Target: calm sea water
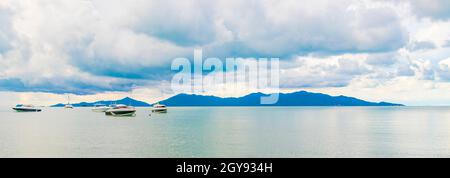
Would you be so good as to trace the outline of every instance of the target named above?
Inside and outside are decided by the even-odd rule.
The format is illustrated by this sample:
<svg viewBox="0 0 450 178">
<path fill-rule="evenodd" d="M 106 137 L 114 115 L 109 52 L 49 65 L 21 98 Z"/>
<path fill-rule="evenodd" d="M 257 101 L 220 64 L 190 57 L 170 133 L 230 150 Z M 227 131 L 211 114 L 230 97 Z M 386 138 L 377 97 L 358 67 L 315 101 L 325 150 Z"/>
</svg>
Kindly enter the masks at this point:
<svg viewBox="0 0 450 178">
<path fill-rule="evenodd" d="M 100 113 L 91 112 L 89 108 L 77 108 L 73 110 L 54 108 L 45 108 L 43 113 L 17 113 L 7 109 L 0 110 L 0 157 L 450 157 L 450 107 L 314 107 L 220 108 L 209 107 L 207 108 L 170 108 L 169 114 L 152 114 L 148 108 L 139 108 L 136 117 L 128 118 L 107 117 Z"/>
</svg>

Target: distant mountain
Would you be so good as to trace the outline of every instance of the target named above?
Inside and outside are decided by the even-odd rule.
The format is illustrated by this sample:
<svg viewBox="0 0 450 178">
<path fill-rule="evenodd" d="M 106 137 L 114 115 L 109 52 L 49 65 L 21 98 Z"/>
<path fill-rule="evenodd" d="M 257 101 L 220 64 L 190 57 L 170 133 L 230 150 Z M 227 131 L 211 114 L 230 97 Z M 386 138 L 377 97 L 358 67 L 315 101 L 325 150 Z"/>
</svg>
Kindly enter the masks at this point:
<svg viewBox="0 0 450 178">
<path fill-rule="evenodd" d="M 132 98 L 127 97 L 120 100 L 112 101 L 99 101 L 91 103 L 85 102 L 73 104 L 71 104 L 75 107 L 92 107 L 97 104 L 103 104 L 107 105 L 114 104 L 121 104 L 128 105 L 136 107 L 148 107 L 153 105 L 148 104 L 148 103 L 132 99 Z M 65 104 L 60 103 L 52 106 L 50 107 L 64 107 Z"/>
<path fill-rule="evenodd" d="M 398 104 L 383 102 L 378 103 L 366 101 L 351 97 L 343 96 L 332 96 L 324 94 L 316 93 L 312 93 L 304 91 L 299 92 L 284 94 L 280 93 L 278 103 L 271 105 L 264 105 L 260 104 L 260 98 L 263 96 L 270 96 L 267 94 L 259 93 L 255 93 L 247 95 L 243 97 L 233 98 L 223 98 L 212 96 L 192 95 L 184 94 L 180 94 L 160 102 L 162 104 L 169 106 L 403 106 L 402 104 Z"/>
<path fill-rule="evenodd" d="M 161 101 L 160 103 L 169 106 L 403 106 L 402 104 L 398 104 L 383 102 L 378 103 L 366 101 L 351 97 L 343 96 L 334 96 L 318 93 L 312 93 L 304 91 L 285 94 L 280 93 L 278 103 L 271 105 L 264 105 L 260 104 L 260 98 L 264 96 L 269 96 L 268 94 L 258 93 L 250 94 L 242 97 L 232 98 L 224 98 L 213 96 L 211 96 L 180 94 L 172 97 L 166 100 Z M 97 104 L 103 104 L 107 105 L 114 104 L 120 104 L 129 105 L 137 107 L 149 107 L 153 105 L 140 101 L 128 97 L 123 99 L 114 101 L 99 101 L 90 103 L 86 102 L 71 104 L 76 107 L 92 107 Z M 65 104 L 59 103 L 50 107 L 64 107 Z"/>
</svg>

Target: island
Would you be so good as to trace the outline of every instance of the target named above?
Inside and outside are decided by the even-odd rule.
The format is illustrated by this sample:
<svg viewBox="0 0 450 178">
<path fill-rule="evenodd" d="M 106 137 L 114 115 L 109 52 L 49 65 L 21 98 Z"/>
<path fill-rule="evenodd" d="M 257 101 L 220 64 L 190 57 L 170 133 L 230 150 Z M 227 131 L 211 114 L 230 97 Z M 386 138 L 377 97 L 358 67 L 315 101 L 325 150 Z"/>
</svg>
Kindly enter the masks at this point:
<svg viewBox="0 0 450 178">
<path fill-rule="evenodd" d="M 261 97 L 266 97 L 270 94 L 258 93 L 254 93 L 241 97 L 228 97 L 224 98 L 215 96 L 210 96 L 190 94 L 179 94 L 159 102 L 158 103 L 173 107 L 205 107 L 212 106 L 210 107 L 233 106 L 404 106 L 403 104 L 399 104 L 386 102 L 371 102 L 347 96 L 332 96 L 320 93 L 313 93 L 305 91 L 298 91 L 300 92 L 286 93 L 280 93 L 278 102 L 274 104 L 268 105 L 261 104 L 260 101 Z M 81 103 L 71 104 L 75 107 L 92 107 L 97 104 L 102 104 L 106 105 L 115 104 L 121 104 L 139 107 L 150 107 L 154 105 L 127 97 L 121 100 L 111 101 L 83 102 Z M 64 107 L 65 104 L 60 103 L 52 106 L 53 107 Z"/>
</svg>

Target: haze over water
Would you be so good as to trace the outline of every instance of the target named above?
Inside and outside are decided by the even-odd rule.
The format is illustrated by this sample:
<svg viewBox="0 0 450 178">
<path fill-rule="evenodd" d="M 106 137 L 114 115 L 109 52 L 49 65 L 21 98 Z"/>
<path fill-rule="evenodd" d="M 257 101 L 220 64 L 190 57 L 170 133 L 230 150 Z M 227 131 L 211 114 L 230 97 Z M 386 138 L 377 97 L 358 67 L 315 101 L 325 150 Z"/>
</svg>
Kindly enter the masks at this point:
<svg viewBox="0 0 450 178">
<path fill-rule="evenodd" d="M 152 114 L 148 108 L 139 108 L 136 117 L 128 118 L 105 117 L 103 113 L 93 113 L 89 108 L 77 108 L 72 111 L 59 108 L 45 108 L 43 113 L 18 113 L 6 108 L 0 109 L 0 157 L 450 157 L 450 107 L 255 107 L 251 108 L 241 107 L 207 107 L 205 108 L 170 108 L 169 114 Z"/>
</svg>

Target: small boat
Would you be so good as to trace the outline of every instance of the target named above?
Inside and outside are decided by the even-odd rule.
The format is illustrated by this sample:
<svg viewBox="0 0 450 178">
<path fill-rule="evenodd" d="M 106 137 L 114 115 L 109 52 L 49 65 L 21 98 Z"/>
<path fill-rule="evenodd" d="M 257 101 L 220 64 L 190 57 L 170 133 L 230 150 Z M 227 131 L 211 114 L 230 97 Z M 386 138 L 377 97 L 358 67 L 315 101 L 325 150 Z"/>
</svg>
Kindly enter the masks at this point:
<svg viewBox="0 0 450 178">
<path fill-rule="evenodd" d="M 66 109 L 74 109 L 74 106 L 70 104 L 70 96 L 68 96 L 68 103 L 63 107 Z"/>
<path fill-rule="evenodd" d="M 105 115 L 109 116 L 124 117 L 130 117 L 135 116 L 136 110 L 134 107 L 123 105 L 115 105 L 114 107 L 105 111 Z"/>
<path fill-rule="evenodd" d="M 156 103 L 153 107 L 152 112 L 159 113 L 167 113 L 167 106 L 166 106 L 162 104 L 157 103 L 157 105 Z"/>
<path fill-rule="evenodd" d="M 37 108 L 32 105 L 26 105 L 18 104 L 20 105 L 16 105 L 16 107 L 12 108 L 14 110 L 18 112 L 41 112 L 42 110 Z"/>
<path fill-rule="evenodd" d="M 92 107 L 92 111 L 95 112 L 105 112 L 110 109 L 112 109 L 112 107 L 107 106 L 103 104 L 96 104 L 95 104 L 93 109 Z"/>
</svg>

